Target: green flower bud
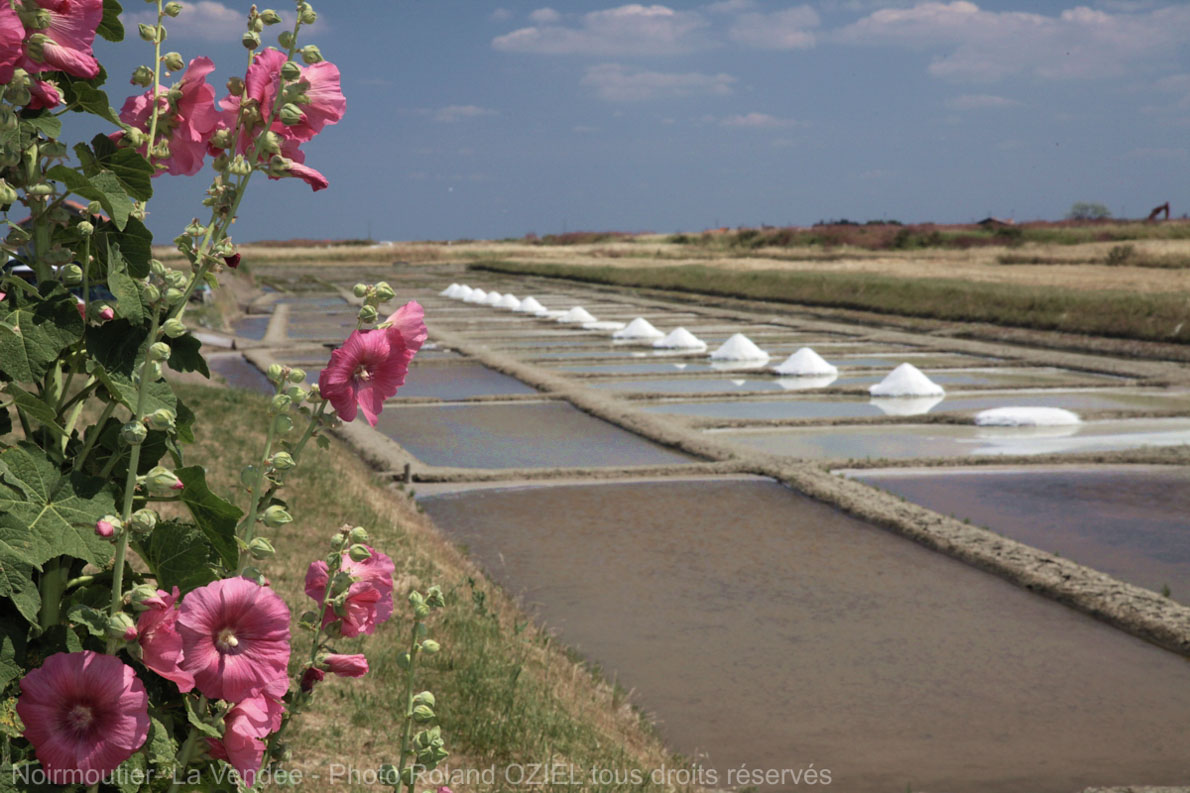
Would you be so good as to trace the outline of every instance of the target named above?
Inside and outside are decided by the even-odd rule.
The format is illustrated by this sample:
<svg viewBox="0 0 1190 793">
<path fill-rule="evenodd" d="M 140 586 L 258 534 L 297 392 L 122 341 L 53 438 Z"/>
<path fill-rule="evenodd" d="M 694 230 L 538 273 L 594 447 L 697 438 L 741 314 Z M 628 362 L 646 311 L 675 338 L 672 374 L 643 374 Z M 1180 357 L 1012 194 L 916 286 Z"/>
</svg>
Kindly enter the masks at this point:
<svg viewBox="0 0 1190 793">
<path fill-rule="evenodd" d="M 171 287 L 166 290 L 165 297 L 166 303 L 171 306 L 176 305 L 184 299 L 185 295 L 184 290 L 172 287 Z"/>
<path fill-rule="evenodd" d="M 161 329 L 164 336 L 171 339 L 179 338 L 187 333 L 187 328 L 183 322 L 175 317 L 171 317 L 163 323 Z"/>
<path fill-rule="evenodd" d="M 400 777 L 397 768 L 391 764 L 383 764 L 378 770 L 377 775 L 379 783 L 387 787 L 397 788 L 400 783 Z"/>
<path fill-rule="evenodd" d="M 324 59 L 318 47 L 312 44 L 301 47 L 300 54 L 302 59 L 305 64 L 310 65 L 322 62 Z"/>
<path fill-rule="evenodd" d="M 185 67 L 185 63 L 180 53 L 176 52 L 170 52 L 162 57 L 163 64 L 171 71 L 180 71 Z"/>
<path fill-rule="evenodd" d="M 154 284 L 143 284 L 143 294 L 145 301 L 151 304 L 158 302 L 160 299 L 160 291 Z"/>
<path fill-rule="evenodd" d="M 146 421 L 151 429 L 165 431 L 173 431 L 175 427 L 175 416 L 173 412 L 166 408 L 161 408 L 146 417 Z"/>
<path fill-rule="evenodd" d="M 253 31 L 248 31 L 243 34 L 241 40 L 242 44 L 246 49 L 253 50 L 257 49 L 261 45 L 261 40 L 259 34 Z"/>
<path fill-rule="evenodd" d="M 304 25 L 312 25 L 317 19 L 317 15 L 311 6 L 307 3 L 302 3 L 299 7 L 300 22 Z"/>
<path fill-rule="evenodd" d="M 243 569 L 240 577 L 254 582 L 261 586 L 266 586 L 267 580 L 261 571 L 254 567 L 248 566 Z"/>
<path fill-rule="evenodd" d="M 278 37 L 278 42 L 281 48 L 287 50 L 293 46 L 295 42 L 295 38 L 293 32 L 289 30 L 285 30 L 280 33 Z"/>
<path fill-rule="evenodd" d="M 282 123 L 287 126 L 294 126 L 301 123 L 304 119 L 305 115 L 298 106 L 292 103 L 286 103 L 281 108 L 278 116 Z"/>
<path fill-rule="evenodd" d="M 368 286 L 362 283 L 358 283 L 353 286 L 353 295 L 357 298 L 364 298 L 368 292 Z"/>
<path fill-rule="evenodd" d="M 426 603 L 433 608 L 443 608 L 445 605 L 443 594 L 441 588 L 436 585 L 431 587 L 427 590 Z"/>
<path fill-rule="evenodd" d="M 149 264 L 150 270 L 150 274 L 154 277 L 163 279 L 166 274 L 166 266 L 159 260 L 154 258 L 150 260 Z M 187 229 L 188 231 L 191 227 L 189 225 Z"/>
<path fill-rule="evenodd" d="M 368 533 L 364 527 L 360 526 L 357 526 L 352 528 L 348 534 L 348 541 L 354 544 L 367 542 L 369 538 Z"/>
<path fill-rule="evenodd" d="M 153 43 L 156 41 L 156 27 L 142 23 L 138 24 L 138 30 L 140 38 L 146 42 Z"/>
<path fill-rule="evenodd" d="M 310 610 L 303 612 L 299 619 L 299 625 L 312 629 L 316 627 L 319 621 L 319 616 L 317 612 Z"/>
<path fill-rule="evenodd" d="M 281 451 L 273 455 L 270 462 L 274 469 L 280 471 L 285 471 L 293 469 L 297 464 L 288 452 Z"/>
<path fill-rule="evenodd" d="M 132 421 L 123 425 L 120 432 L 120 437 L 122 441 L 130 446 L 141 445 L 147 436 L 147 428 L 140 422 Z"/>
<path fill-rule="evenodd" d="M 417 620 L 424 620 L 430 615 L 430 607 L 424 603 L 419 603 L 413 607 L 413 611 L 414 615 Z"/>
<path fill-rule="evenodd" d="M 184 488 L 183 484 L 173 472 L 161 466 L 156 466 L 147 473 L 143 478 L 144 485 L 151 495 L 160 496 L 175 495 Z"/>
<path fill-rule="evenodd" d="M 360 544 L 352 544 L 348 550 L 348 554 L 351 559 L 356 562 L 362 562 L 372 558 L 372 554 L 367 546 Z"/>
<path fill-rule="evenodd" d="M 407 670 L 411 667 L 411 655 L 407 652 L 402 652 L 397 657 L 397 664 L 400 669 Z"/>
<path fill-rule="evenodd" d="M 434 711 L 429 706 L 423 705 L 416 705 L 413 709 L 412 715 L 413 719 L 416 723 L 425 723 L 433 720 L 435 717 Z"/>
<path fill-rule="evenodd" d="M 120 641 L 135 641 L 137 637 L 136 623 L 130 615 L 124 612 L 118 612 L 109 617 L 107 627 L 107 634 L 112 639 Z"/>
<path fill-rule="evenodd" d="M 259 13 L 259 17 L 265 25 L 273 25 L 281 22 L 282 20 L 279 14 L 274 9 L 265 9 Z"/>
<path fill-rule="evenodd" d="M 8 206 L 18 200 L 18 192 L 6 181 L 0 178 L 0 206 Z"/>
<path fill-rule="evenodd" d="M 183 7 L 181 3 L 173 1 L 164 4 L 163 11 L 165 15 L 172 18 L 176 18 L 181 12 Z"/>
<path fill-rule="evenodd" d="M 414 705 L 425 705 L 432 708 L 437 704 L 434 695 L 429 691 L 424 691 L 415 695 L 413 699 Z"/>
<path fill-rule="evenodd" d="M 160 363 L 155 361 L 146 361 L 139 370 L 139 376 L 142 381 L 151 383 L 156 382 L 162 378 L 162 368 Z"/>
<path fill-rule="evenodd" d="M 91 222 L 85 220 L 80 222 L 75 226 L 81 235 L 90 236 L 94 233 L 94 226 Z"/>
<path fill-rule="evenodd" d="M 290 432 L 293 428 L 293 420 L 287 415 L 282 414 L 275 418 L 275 427 L 278 432 L 283 434 Z"/>
<path fill-rule="evenodd" d="M 286 377 L 285 367 L 277 363 L 273 363 L 266 369 L 266 376 L 270 383 L 276 385 L 280 385 Z"/>
<path fill-rule="evenodd" d="M 293 518 L 284 508 L 279 505 L 270 505 L 261 516 L 261 520 L 267 528 L 277 529 L 292 522 Z"/>
<path fill-rule="evenodd" d="M 256 33 L 260 33 L 263 30 L 264 24 L 258 15 L 250 20 L 249 25 L 249 29 Z"/>
<path fill-rule="evenodd" d="M 254 559 L 261 560 L 268 559 L 275 555 L 275 549 L 271 543 L 265 538 L 261 537 L 255 537 L 249 544 L 248 549 L 249 553 Z"/>
<path fill-rule="evenodd" d="M 73 263 L 63 266 L 59 272 L 62 282 L 68 286 L 74 286 L 82 283 L 83 277 L 83 272 L 81 267 L 76 264 Z"/>
<path fill-rule="evenodd" d="M 296 367 L 290 369 L 288 376 L 289 383 L 300 384 L 304 382 L 306 378 L 306 373 L 303 369 Z"/>
<path fill-rule="evenodd" d="M 171 348 L 166 342 L 154 342 L 148 349 L 148 359 L 152 361 L 161 361 L 168 360 L 171 354 Z"/>
<path fill-rule="evenodd" d="M 155 529 L 157 521 L 157 515 L 152 509 L 144 508 L 135 512 L 131 515 L 128 523 L 128 527 L 132 532 L 143 535 L 147 535 Z"/>
<path fill-rule="evenodd" d="M 148 610 L 157 604 L 152 602 L 159 599 L 156 587 L 146 584 L 138 584 L 132 589 L 128 595 L 131 607 L 135 610 L 140 611 Z"/>
<path fill-rule="evenodd" d="M 422 652 L 428 655 L 436 654 L 440 649 L 440 645 L 435 641 L 431 639 L 422 640 L 420 647 Z"/>
<path fill-rule="evenodd" d="M 152 85 L 154 80 L 154 71 L 145 65 L 140 65 L 132 72 L 131 83 L 138 86 L 147 87 Z"/>
<path fill-rule="evenodd" d="M 232 160 L 228 170 L 231 174 L 243 176 L 252 172 L 252 165 L 241 155 L 237 154 Z"/>
<path fill-rule="evenodd" d="M 393 290 L 386 282 L 382 281 L 375 284 L 374 293 L 378 304 L 379 303 L 384 303 L 392 299 L 395 295 Z"/>
<path fill-rule="evenodd" d="M 360 321 L 366 324 L 375 322 L 378 317 L 378 313 L 376 307 L 371 305 L 365 305 L 360 308 L 358 315 Z"/>
<path fill-rule="evenodd" d="M 242 78 L 233 76 L 227 80 L 226 87 L 230 94 L 237 97 L 243 94 L 245 86 Z M 230 136 L 230 129 L 228 132 Z"/>
<path fill-rule="evenodd" d="M 281 74 L 284 80 L 288 82 L 293 82 L 299 79 L 301 75 L 301 68 L 295 61 L 286 61 L 281 68 Z"/>
<path fill-rule="evenodd" d="M 292 405 L 292 399 L 286 394 L 280 393 L 275 395 L 272 399 L 270 407 L 271 411 L 278 414 L 284 413 L 290 409 Z"/>
</svg>

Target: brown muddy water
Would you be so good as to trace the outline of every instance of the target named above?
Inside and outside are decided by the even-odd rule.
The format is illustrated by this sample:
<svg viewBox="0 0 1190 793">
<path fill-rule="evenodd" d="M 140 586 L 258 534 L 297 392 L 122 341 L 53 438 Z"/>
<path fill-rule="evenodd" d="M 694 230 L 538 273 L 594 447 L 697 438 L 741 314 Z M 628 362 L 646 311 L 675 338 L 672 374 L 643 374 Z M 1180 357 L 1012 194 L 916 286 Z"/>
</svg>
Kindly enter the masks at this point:
<svg viewBox="0 0 1190 793">
<path fill-rule="evenodd" d="M 669 464 L 692 462 L 693 458 L 660 445 L 582 412 L 565 402 L 521 402 L 414 406 L 389 403 L 380 417 L 377 429 L 400 444 L 421 461 L 430 465 L 467 468 L 570 467 L 596 467 Z"/>
<path fill-rule="evenodd" d="M 1190 469 L 1144 466 L 1094 468 L 1046 468 L 1022 470 L 955 469 L 853 472 L 854 479 L 882 488 L 935 511 L 972 522 L 1157 592 L 1167 585 L 1174 600 L 1190 603 Z"/>
<path fill-rule="evenodd" d="M 768 482 L 676 482 L 566 486 L 483 491 L 425 498 L 421 502 L 437 524 L 544 621 L 625 687 L 641 692 L 637 703 L 656 715 L 662 735 L 676 751 L 705 754 L 726 788 L 728 769 L 829 769 L 835 788 L 851 792 L 921 790 L 961 793 L 1068 793 L 1092 785 L 1185 783 L 1190 729 L 1190 663 L 1050 601 Z"/>
</svg>

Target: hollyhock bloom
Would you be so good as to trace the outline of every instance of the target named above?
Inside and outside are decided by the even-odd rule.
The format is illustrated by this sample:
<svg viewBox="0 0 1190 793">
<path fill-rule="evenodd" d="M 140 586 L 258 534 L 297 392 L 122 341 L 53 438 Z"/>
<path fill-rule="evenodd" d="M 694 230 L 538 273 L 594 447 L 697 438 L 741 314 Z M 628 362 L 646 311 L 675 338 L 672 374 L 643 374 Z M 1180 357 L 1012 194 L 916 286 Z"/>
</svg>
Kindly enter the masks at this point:
<svg viewBox="0 0 1190 793">
<path fill-rule="evenodd" d="M 340 570 L 350 575 L 352 580 L 343 605 L 327 609 L 323 621 L 323 627 L 341 620 L 341 634 L 346 637 L 373 633 L 377 626 L 388 620 L 393 611 L 392 578 L 395 566 L 389 556 L 369 547 L 371 557 L 361 562 L 356 562 L 346 553 L 342 554 Z M 305 593 L 321 605 L 326 596 L 329 577 L 327 562 L 318 559 L 308 567 L 305 584 Z"/>
<path fill-rule="evenodd" d="M 103 18 L 103 0 L 36 0 L 36 5 L 48 15 L 48 27 L 39 29 L 26 26 L 25 55 L 20 66 L 32 74 L 48 71 L 61 71 L 72 76 L 89 79 L 98 76 L 101 67 L 91 51 L 98 26 Z"/>
<path fill-rule="evenodd" d="M 289 655 L 289 611 L 282 599 L 273 591 L 242 577 L 215 581 L 188 593 L 183 600 L 176 624 L 182 639 L 181 668 L 194 676 L 196 686 L 201 693 L 211 698 L 238 702 L 259 694 L 270 684 L 286 678 Z"/>
<path fill-rule="evenodd" d="M 354 421 L 358 408 L 363 410 L 366 420 L 374 427 L 385 400 L 393 396 L 404 382 L 411 360 L 426 338 L 423 308 L 413 300 L 388 318 L 394 323 L 386 329 L 353 331 L 342 347 L 333 351 L 329 363 L 319 376 L 320 393 L 330 401 L 336 412 L 345 421 Z"/>
<path fill-rule="evenodd" d="M 280 689 L 266 689 L 265 693 L 245 699 L 234 706 L 224 717 L 225 730 L 221 740 L 207 739 L 210 753 L 213 757 L 227 761 L 236 771 L 247 787 L 254 785 L 256 775 L 260 769 L 266 744 L 264 740 L 280 727 L 284 708 L 279 698 L 285 694 L 285 681 L 282 681 Z"/>
<path fill-rule="evenodd" d="M 0 3 L 0 84 L 6 84 L 12 80 L 14 71 L 23 54 L 23 50 L 21 46 L 25 33 L 24 28 L 17 14 L 8 3 Z"/>
<path fill-rule="evenodd" d="M 365 656 L 361 654 L 348 655 L 338 654 L 330 654 L 321 660 L 326 669 L 336 675 L 346 677 L 361 677 L 367 674 L 369 667 Z"/>
<path fill-rule="evenodd" d="M 181 668 L 180 663 L 183 653 L 183 641 L 176 627 L 179 611 L 175 604 L 179 596 L 179 588 L 175 585 L 170 593 L 157 589 L 157 597 L 142 601 L 149 608 L 138 616 L 137 626 L 144 664 L 159 675 L 174 682 L 183 693 L 194 689 L 195 681 L 193 674 Z"/>
<path fill-rule="evenodd" d="M 31 95 L 31 100 L 26 106 L 29 110 L 54 108 L 62 103 L 62 98 L 57 86 L 50 82 L 39 80 L 35 80 L 30 83 L 29 88 Z"/>
<path fill-rule="evenodd" d="M 215 107 L 215 91 L 205 80 L 215 67 L 212 61 L 204 56 L 191 60 L 175 89 L 180 91 L 180 96 L 172 105 L 168 98 L 169 91 L 163 87 L 158 95 L 158 133 L 168 141 L 170 156 L 158 162 L 168 166 L 167 172 L 174 175 L 193 175 L 201 169 L 208 147 L 208 140 L 219 124 L 220 116 Z M 148 133 L 153 107 L 152 90 L 126 100 L 120 112 L 120 119 L 130 125 Z M 113 140 L 119 140 L 125 133 L 119 132 L 111 136 Z M 156 171 L 155 176 L 166 171 Z M 145 154 L 146 145 L 140 152 Z"/>
<path fill-rule="evenodd" d="M 101 776 L 115 769 L 141 747 L 149 732 L 148 699 L 144 686 L 131 668 L 114 656 L 88 651 L 52 654 L 40 667 L 29 672 L 20 682 L 22 691 L 16 710 L 25 726 L 24 736 L 32 743 L 37 757 L 52 782 L 59 784 L 98 782 Z"/>
<path fill-rule="evenodd" d="M 304 693 L 311 693 L 316 684 L 324 679 L 325 674 L 322 670 L 315 667 L 308 667 L 303 673 L 300 683 L 300 690 Z"/>
</svg>

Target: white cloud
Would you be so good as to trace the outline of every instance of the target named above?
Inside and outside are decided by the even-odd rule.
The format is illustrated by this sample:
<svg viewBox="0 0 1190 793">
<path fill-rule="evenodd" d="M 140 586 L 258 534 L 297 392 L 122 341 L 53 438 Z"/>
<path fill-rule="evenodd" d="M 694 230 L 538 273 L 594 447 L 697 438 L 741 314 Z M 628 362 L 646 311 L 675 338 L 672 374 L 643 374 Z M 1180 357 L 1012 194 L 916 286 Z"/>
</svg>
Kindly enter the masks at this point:
<svg viewBox="0 0 1190 793">
<path fill-rule="evenodd" d="M 697 13 L 676 11 L 664 5 L 631 4 L 584 14 L 576 28 L 552 24 L 541 24 L 523 28 L 492 39 L 493 48 L 500 51 L 545 54 L 577 54 L 603 56 L 638 56 L 682 53 L 706 47 L 709 43 L 702 34 L 707 22 Z"/>
<path fill-rule="evenodd" d="M 183 38 L 194 38 L 211 41 L 238 40 L 246 30 L 247 17 L 244 11 L 231 8 L 213 0 L 197 0 L 197 2 L 186 2 L 178 17 L 168 21 L 167 31 L 170 37 Z M 134 36 L 137 23 L 155 25 L 157 20 L 156 11 L 139 11 L 125 14 L 123 20 Z"/>
<path fill-rule="evenodd" d="M 532 12 L 528 15 L 528 19 L 535 24 L 551 24 L 561 21 L 561 14 L 552 8 L 547 7 L 543 7 Z"/>
<path fill-rule="evenodd" d="M 961 111 L 970 110 L 997 109 L 1018 106 L 1018 101 L 997 95 L 983 94 L 964 94 L 947 100 L 947 106 L 952 109 Z"/>
<path fill-rule="evenodd" d="M 1190 33 L 1190 5 L 1168 6 L 1145 13 L 1110 13 L 1081 6 L 1050 16 L 1029 12 L 989 12 L 966 0 L 950 2 L 921 2 L 908 9 L 881 9 L 840 30 L 835 38 L 840 41 L 857 44 L 883 44 L 938 52 L 927 71 L 934 76 L 957 81 L 994 81 L 1022 72 L 1045 78 L 1092 78 L 1118 75 L 1137 61 L 1163 62 L 1175 56 Z"/>
<path fill-rule="evenodd" d="M 729 31 L 729 38 L 736 43 L 755 48 L 786 50 L 813 47 L 816 37 L 809 29 L 817 27 L 820 21 L 818 14 L 808 4 L 772 13 L 746 13 L 739 16 Z"/>
<path fill-rule="evenodd" d="M 489 14 L 489 20 L 496 22 L 502 22 L 511 19 L 513 15 L 510 10 L 502 7 L 498 7 Z"/>
<path fill-rule="evenodd" d="M 580 84 L 593 90 L 600 98 L 610 101 L 639 101 L 665 97 L 677 97 L 697 95 L 730 95 L 735 78 L 727 74 L 679 73 L 669 73 L 643 70 L 611 63 L 589 67 Z"/>
<path fill-rule="evenodd" d="M 473 105 L 453 105 L 421 112 L 428 114 L 434 121 L 442 123 L 455 123 L 459 121 L 498 114 L 496 110 L 481 107 Z"/>
<path fill-rule="evenodd" d="M 790 127 L 800 124 L 796 120 L 779 118 L 765 113 L 751 112 L 746 114 L 729 116 L 722 119 L 719 123 L 724 126 L 739 128 L 768 129 Z"/>
</svg>

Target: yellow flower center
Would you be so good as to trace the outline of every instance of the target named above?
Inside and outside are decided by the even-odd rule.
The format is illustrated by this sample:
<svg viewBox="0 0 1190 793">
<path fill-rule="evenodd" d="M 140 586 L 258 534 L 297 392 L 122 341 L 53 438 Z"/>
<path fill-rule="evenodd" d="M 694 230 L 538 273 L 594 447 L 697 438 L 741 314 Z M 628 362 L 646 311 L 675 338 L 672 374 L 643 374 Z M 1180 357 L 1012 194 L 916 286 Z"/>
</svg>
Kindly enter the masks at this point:
<svg viewBox="0 0 1190 793">
<path fill-rule="evenodd" d="M 216 638 L 215 642 L 216 648 L 220 651 L 225 653 L 230 652 L 237 648 L 239 643 L 232 628 L 228 627 L 220 631 Z"/>
</svg>

